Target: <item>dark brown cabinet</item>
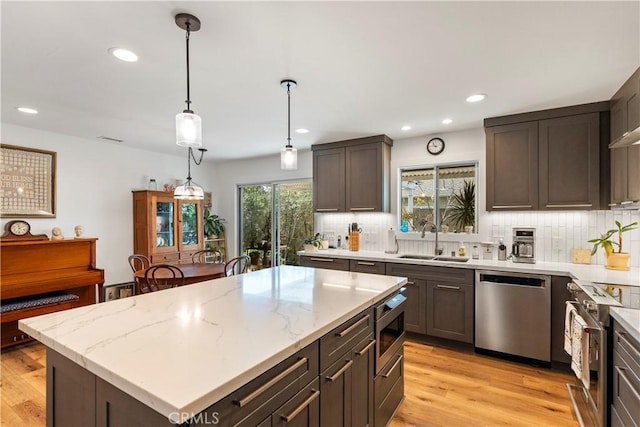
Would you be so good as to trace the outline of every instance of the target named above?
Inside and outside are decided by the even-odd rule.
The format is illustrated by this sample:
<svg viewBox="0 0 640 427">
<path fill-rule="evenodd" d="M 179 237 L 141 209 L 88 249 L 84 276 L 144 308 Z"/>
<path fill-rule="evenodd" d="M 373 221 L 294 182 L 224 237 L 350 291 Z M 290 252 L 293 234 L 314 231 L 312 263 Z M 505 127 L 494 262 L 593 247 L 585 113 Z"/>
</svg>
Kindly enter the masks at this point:
<svg viewBox="0 0 640 427">
<path fill-rule="evenodd" d="M 640 139 L 640 67 L 633 74 L 619 89 L 610 100 L 611 140 L 610 148 L 619 147 L 629 144 Z"/>
<path fill-rule="evenodd" d="M 311 147 L 313 152 L 313 182 L 314 212 L 389 212 L 389 202 L 390 156 L 393 141 L 384 135 L 363 138 L 322 144 L 316 144 Z"/>
<path fill-rule="evenodd" d="M 637 427 L 640 413 L 640 343 L 616 321 L 613 321 L 613 367 L 612 372 L 613 380 L 611 410 L 611 425 L 623 427 Z"/>
<path fill-rule="evenodd" d="M 350 266 L 349 271 L 376 274 L 384 275 L 386 268 L 386 262 L 376 261 L 359 260 L 351 259 L 350 262 Z"/>
<path fill-rule="evenodd" d="M 640 145 L 631 145 L 630 147 L 611 148 L 611 190 L 612 206 L 623 206 L 628 203 L 640 201 Z"/>
<path fill-rule="evenodd" d="M 408 264 L 399 264 L 387 263 L 386 268 L 386 275 L 395 276 L 407 277 L 408 280 L 406 285 L 404 294 L 407 299 L 405 305 L 405 330 L 409 332 L 418 333 L 423 335 L 427 333 L 426 321 L 427 307 L 427 290 L 426 281 L 421 266 L 417 266 Z"/>
<path fill-rule="evenodd" d="M 608 139 L 608 102 L 599 103 L 493 118 L 485 120 L 487 172 L 487 211 L 511 210 L 594 210 L 603 208 L 609 202 Z"/>
<path fill-rule="evenodd" d="M 474 291 L 473 284 L 468 284 L 438 281 L 427 281 L 427 335 L 469 343 L 473 343 L 474 333 Z"/>
<path fill-rule="evenodd" d="M 567 284 L 573 280 L 569 277 L 561 276 L 552 276 L 551 281 L 551 361 L 571 364 L 571 358 L 564 350 L 564 324 L 565 318 L 566 302 L 572 300 L 571 295 L 567 289 Z"/>
<path fill-rule="evenodd" d="M 536 209 L 538 205 L 538 122 L 526 122 L 492 127 L 486 129 L 487 193 L 487 210 L 529 210 Z"/>
<path fill-rule="evenodd" d="M 345 271 L 349 271 L 349 259 L 337 258 L 323 257 L 319 256 L 315 257 L 312 255 L 304 255 L 300 257 L 300 262 L 301 266 L 336 270 Z"/>
</svg>

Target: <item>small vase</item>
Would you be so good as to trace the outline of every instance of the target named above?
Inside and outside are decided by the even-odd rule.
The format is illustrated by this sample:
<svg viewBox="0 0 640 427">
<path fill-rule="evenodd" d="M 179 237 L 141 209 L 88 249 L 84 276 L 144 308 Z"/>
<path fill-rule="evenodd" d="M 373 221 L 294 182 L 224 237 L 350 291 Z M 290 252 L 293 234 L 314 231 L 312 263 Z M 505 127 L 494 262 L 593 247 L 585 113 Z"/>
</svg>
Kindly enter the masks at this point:
<svg viewBox="0 0 640 427">
<path fill-rule="evenodd" d="M 469 234 L 473 233 L 473 228 L 475 227 L 471 225 L 469 226 L 465 226 L 464 229 L 465 233 Z"/>
<path fill-rule="evenodd" d="M 607 263 L 605 266 L 605 268 L 613 270 L 627 271 L 631 268 L 629 268 L 630 253 L 621 253 L 613 252 L 607 256 Z"/>
<path fill-rule="evenodd" d="M 318 250 L 318 248 L 314 245 L 308 244 L 304 244 L 304 251 L 307 252 L 314 252 Z"/>
</svg>

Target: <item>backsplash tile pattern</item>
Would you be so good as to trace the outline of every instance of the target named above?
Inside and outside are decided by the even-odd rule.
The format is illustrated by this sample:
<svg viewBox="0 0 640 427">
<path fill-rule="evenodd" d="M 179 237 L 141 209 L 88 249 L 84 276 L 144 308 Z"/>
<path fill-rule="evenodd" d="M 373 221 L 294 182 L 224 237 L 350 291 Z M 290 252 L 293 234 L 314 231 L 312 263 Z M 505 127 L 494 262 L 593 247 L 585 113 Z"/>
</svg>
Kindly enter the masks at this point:
<svg viewBox="0 0 640 427">
<path fill-rule="evenodd" d="M 587 241 L 598 236 L 607 230 L 615 227 L 614 221 L 618 220 L 624 225 L 635 221 L 640 222 L 640 211 L 590 211 L 570 212 L 482 212 L 480 220 L 481 227 L 479 235 L 451 234 L 439 234 L 440 244 L 447 256 L 452 251 L 457 251 L 462 241 L 466 247 L 467 255 L 471 256 L 471 246 L 482 241 L 491 241 L 497 243 L 501 236 L 510 250 L 512 237 L 512 227 L 517 226 L 536 227 L 536 257 L 537 261 L 558 262 L 571 262 L 571 252 L 573 248 L 589 248 L 593 247 Z M 360 242 L 360 250 L 384 251 L 386 232 L 389 228 L 397 229 L 396 217 L 392 214 L 376 213 L 336 213 L 334 214 L 316 214 L 315 221 L 317 231 L 325 234 L 333 247 L 336 243 L 337 235 L 341 236 L 342 243 L 349 223 L 357 222 L 362 231 Z M 416 233 L 397 233 L 401 253 L 430 254 L 434 252 L 433 236 L 428 233 L 425 239 L 421 239 Z M 630 263 L 632 267 L 640 267 L 640 229 L 636 229 L 623 234 L 623 250 L 632 254 Z M 604 252 L 600 250 L 591 260 L 592 264 L 605 264 Z M 494 258 L 498 251 L 494 249 Z"/>
</svg>

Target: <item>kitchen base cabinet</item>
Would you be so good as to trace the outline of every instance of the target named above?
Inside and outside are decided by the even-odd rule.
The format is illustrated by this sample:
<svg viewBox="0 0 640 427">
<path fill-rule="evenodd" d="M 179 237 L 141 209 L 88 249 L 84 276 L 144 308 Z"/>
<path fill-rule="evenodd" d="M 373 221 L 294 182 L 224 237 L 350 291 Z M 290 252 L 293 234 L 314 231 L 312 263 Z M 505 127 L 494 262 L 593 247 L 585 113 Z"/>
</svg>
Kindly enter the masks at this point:
<svg viewBox="0 0 640 427">
<path fill-rule="evenodd" d="M 405 331 L 422 334 L 427 334 L 426 317 L 427 292 L 426 281 L 422 267 L 408 264 L 399 264 L 387 263 L 386 268 L 386 275 L 394 276 L 407 277 L 408 281 L 406 285 L 404 294 L 407 299 L 405 305 Z"/>
<path fill-rule="evenodd" d="M 472 284 L 463 284 L 439 281 L 427 281 L 427 335 L 469 343 L 474 343 L 474 289 Z"/>
<path fill-rule="evenodd" d="M 280 426 L 295 427 L 316 427 L 320 425 L 320 409 L 319 398 L 321 393 L 319 390 L 319 381 L 317 377 L 312 383 L 299 392 L 274 412 L 271 417 L 271 423 L 264 422 L 263 425 L 274 427 Z"/>
<path fill-rule="evenodd" d="M 322 257 L 315 257 L 311 255 L 305 255 L 300 257 L 300 265 L 302 266 L 335 270 L 345 271 L 349 271 L 349 259 Z"/>
<path fill-rule="evenodd" d="M 627 427 L 638 427 L 640 423 L 640 343 L 631 336 L 618 322 L 613 321 L 613 367 L 612 372 L 613 380 L 611 416 L 611 424 Z"/>
<path fill-rule="evenodd" d="M 375 378 L 374 383 L 375 407 L 375 427 L 385 427 L 390 421 L 402 401 L 404 397 L 404 363 L 403 348 L 401 347 Z"/>
<path fill-rule="evenodd" d="M 349 271 L 385 275 L 386 263 L 384 262 L 376 261 L 356 260 L 352 259 L 350 262 L 350 266 Z"/>
<path fill-rule="evenodd" d="M 564 350 L 564 326 L 566 306 L 566 302 L 572 300 L 571 295 L 567 289 L 567 284 L 573 280 L 569 277 L 561 276 L 552 276 L 551 281 L 551 358 L 552 362 L 559 362 L 569 364 L 571 363 L 571 358 Z"/>
</svg>

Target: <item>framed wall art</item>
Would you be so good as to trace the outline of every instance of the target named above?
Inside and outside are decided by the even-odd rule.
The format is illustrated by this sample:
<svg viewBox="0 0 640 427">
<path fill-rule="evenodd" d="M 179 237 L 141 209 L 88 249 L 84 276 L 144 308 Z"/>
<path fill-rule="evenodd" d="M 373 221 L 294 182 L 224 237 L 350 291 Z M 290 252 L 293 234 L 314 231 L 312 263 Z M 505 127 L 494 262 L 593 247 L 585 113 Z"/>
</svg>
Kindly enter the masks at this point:
<svg viewBox="0 0 640 427">
<path fill-rule="evenodd" d="M 0 144 L 0 217 L 6 218 L 43 217 L 56 217 L 56 152 L 16 146 Z"/>
</svg>

